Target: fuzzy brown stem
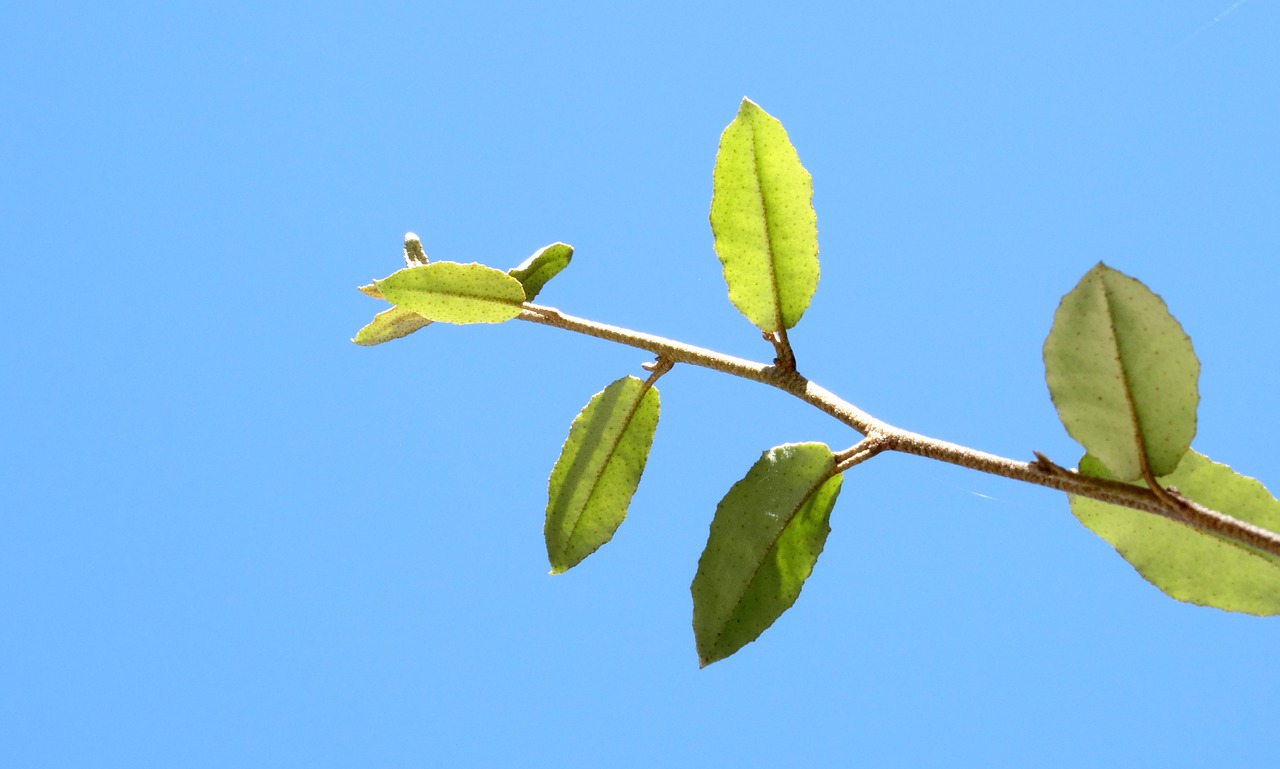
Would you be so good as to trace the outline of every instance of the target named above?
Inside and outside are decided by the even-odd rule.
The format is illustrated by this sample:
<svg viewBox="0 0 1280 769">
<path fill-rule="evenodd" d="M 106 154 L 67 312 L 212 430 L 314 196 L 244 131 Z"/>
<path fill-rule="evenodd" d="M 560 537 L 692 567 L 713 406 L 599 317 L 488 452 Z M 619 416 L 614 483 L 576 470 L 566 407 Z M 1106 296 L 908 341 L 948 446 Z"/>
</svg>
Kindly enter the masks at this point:
<svg viewBox="0 0 1280 769">
<path fill-rule="evenodd" d="M 1085 476 L 1059 466 L 1038 453 L 1032 463 L 1013 460 L 897 428 L 875 418 L 791 369 L 759 363 L 656 336 L 575 317 L 549 307 L 527 304 L 518 319 L 559 328 L 646 350 L 674 363 L 692 364 L 776 387 L 808 403 L 867 437 L 837 461 L 850 467 L 886 450 L 906 453 L 1158 515 L 1218 535 L 1263 552 L 1280 557 L 1280 535 L 1182 498 L 1119 482 Z"/>
</svg>

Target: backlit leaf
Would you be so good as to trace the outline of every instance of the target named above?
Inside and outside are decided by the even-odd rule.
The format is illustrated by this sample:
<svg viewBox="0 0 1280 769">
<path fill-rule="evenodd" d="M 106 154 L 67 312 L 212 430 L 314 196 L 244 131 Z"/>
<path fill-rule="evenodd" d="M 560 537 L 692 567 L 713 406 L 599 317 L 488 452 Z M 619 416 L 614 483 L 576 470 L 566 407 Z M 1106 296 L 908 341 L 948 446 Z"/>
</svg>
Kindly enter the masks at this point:
<svg viewBox="0 0 1280 769">
<path fill-rule="evenodd" d="M 374 319 L 359 331 L 352 341 L 360 346 L 372 346 L 406 336 L 428 325 L 432 322 L 411 311 L 398 307 L 393 307 L 375 315 Z M 403 249 L 405 262 L 407 267 L 426 265 L 429 260 L 417 235 L 411 232 L 405 235 Z M 361 292 L 374 298 L 383 299 L 381 292 L 375 285 L 359 286 Z"/>
<path fill-rule="evenodd" d="M 1067 432 L 1123 482 L 1142 478 L 1144 465 L 1157 477 L 1173 472 L 1195 435 L 1199 364 L 1188 337 L 1161 299 L 1138 281 L 1099 263 L 1063 298 L 1044 346 L 1046 379 L 1055 405 Z"/>
<path fill-rule="evenodd" d="M 369 324 L 360 329 L 352 341 L 360 346 L 372 346 L 403 337 L 428 325 L 432 322 L 413 312 L 401 307 L 393 307 L 377 314 Z"/>
<path fill-rule="evenodd" d="M 812 204 L 812 179 L 800 161 L 781 123 L 745 98 L 735 119 L 723 132 L 714 169 L 710 221 L 732 304 L 766 334 L 793 327 L 806 310 L 815 291 L 819 275 L 816 217 Z"/>
<path fill-rule="evenodd" d="M 532 302 L 547 282 L 553 278 L 570 263 L 573 253 L 573 247 L 567 244 L 558 242 L 542 248 L 516 267 L 508 270 L 508 274 L 518 280 L 523 286 L 525 293 L 525 301 Z"/>
<path fill-rule="evenodd" d="M 1083 524 L 1112 545 L 1146 579 L 1174 599 L 1225 610 L 1260 615 L 1280 615 L 1280 559 L 1216 535 L 1156 515 L 1072 495 L 1071 510 Z M 1280 504 L 1261 483 L 1189 450 L 1174 472 L 1158 479 L 1163 487 L 1175 486 L 1182 495 L 1212 509 L 1272 531 L 1280 531 Z M 1087 454 L 1080 464 L 1081 473 L 1097 477 L 1110 477 L 1102 463 Z"/>
<path fill-rule="evenodd" d="M 766 451 L 742 480 L 738 481 L 719 503 L 691 590 L 694 604 L 693 625 L 702 667 L 729 656 L 756 638 L 794 603 L 824 546 L 829 530 L 829 516 L 841 487 L 842 475 L 833 474 L 835 459 L 829 448 L 821 443 L 786 444 Z"/>
<path fill-rule="evenodd" d="M 573 247 L 563 243 L 556 243 L 542 248 L 518 266 L 507 271 L 507 274 L 519 281 L 524 289 L 526 301 L 532 301 L 546 283 L 568 265 L 572 257 Z M 417 313 L 402 307 L 394 307 L 376 315 L 371 323 L 362 328 L 352 341 L 363 346 L 372 346 L 403 337 L 433 323 Z M 420 241 L 414 233 L 407 233 L 404 242 L 404 254 L 407 267 L 424 265 L 430 263 Z M 379 288 L 375 285 L 359 286 L 362 293 L 377 299 L 384 298 Z"/>
<path fill-rule="evenodd" d="M 609 540 L 622 522 L 645 467 L 659 417 L 660 403 L 657 389 L 630 375 L 616 381 L 594 396 L 573 422 L 560 456 L 551 474 L 544 532 L 553 575 L 573 567 Z"/>
<path fill-rule="evenodd" d="M 525 293 L 519 281 L 503 272 L 480 264 L 462 264 L 450 262 L 434 262 L 426 265 L 402 269 L 375 284 L 384 298 L 395 305 L 411 311 L 433 321 L 461 324 L 501 322 L 515 318 L 521 311 Z"/>
</svg>

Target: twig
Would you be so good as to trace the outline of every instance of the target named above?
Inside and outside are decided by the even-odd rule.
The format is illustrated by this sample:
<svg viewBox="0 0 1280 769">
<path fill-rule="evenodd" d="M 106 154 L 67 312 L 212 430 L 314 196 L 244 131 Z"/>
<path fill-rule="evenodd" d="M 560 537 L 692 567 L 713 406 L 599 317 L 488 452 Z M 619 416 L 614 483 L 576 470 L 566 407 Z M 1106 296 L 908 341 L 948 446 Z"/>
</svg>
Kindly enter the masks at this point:
<svg viewBox="0 0 1280 769">
<path fill-rule="evenodd" d="M 1021 462 L 907 431 L 882 422 L 799 374 L 793 367 L 771 366 L 660 337 L 571 316 L 549 307 L 527 304 L 518 319 L 559 328 L 646 350 L 669 362 L 695 365 L 773 386 L 796 397 L 861 433 L 865 439 L 837 456 L 837 467 L 841 472 L 878 454 L 890 450 L 944 462 L 978 471 L 1059 490 L 1071 494 L 1154 514 L 1218 535 L 1263 552 L 1280 557 L 1280 535 L 1205 507 L 1164 489 L 1159 491 L 1104 479 L 1094 478 L 1060 467 L 1037 452 L 1034 462 Z"/>
</svg>

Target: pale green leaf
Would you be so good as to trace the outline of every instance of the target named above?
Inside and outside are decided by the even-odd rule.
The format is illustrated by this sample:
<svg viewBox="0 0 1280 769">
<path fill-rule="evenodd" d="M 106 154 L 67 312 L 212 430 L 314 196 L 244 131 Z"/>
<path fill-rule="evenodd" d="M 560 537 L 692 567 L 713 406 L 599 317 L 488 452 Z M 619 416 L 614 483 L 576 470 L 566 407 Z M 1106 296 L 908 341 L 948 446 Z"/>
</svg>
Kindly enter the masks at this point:
<svg viewBox="0 0 1280 769">
<path fill-rule="evenodd" d="M 1083 524 L 1112 545 L 1146 579 L 1174 599 L 1227 610 L 1259 615 L 1280 615 L 1280 559 L 1216 535 L 1159 516 L 1072 495 L 1071 510 Z M 1280 504 L 1260 482 L 1212 461 L 1197 452 L 1188 451 L 1174 472 L 1158 479 L 1163 487 L 1176 487 L 1182 495 L 1219 512 L 1272 531 L 1280 531 Z M 1081 473 L 1097 477 L 1110 477 L 1102 463 L 1087 454 L 1080 464 Z"/>
<path fill-rule="evenodd" d="M 710 222 L 732 304 L 766 334 L 790 328 L 800 320 L 816 289 L 819 273 L 816 215 L 812 205 L 812 178 L 801 162 L 781 123 L 745 98 L 735 119 L 723 132 L 714 169 Z"/>
<path fill-rule="evenodd" d="M 544 533 L 553 574 L 561 573 L 574 566 L 611 539 L 624 518 L 645 466 L 659 417 L 660 403 L 657 389 L 634 377 L 625 377 L 614 382 L 593 397 L 572 423 L 567 439 L 550 477 Z"/>
<path fill-rule="evenodd" d="M 574 250 L 572 246 L 558 242 L 545 247 L 536 252 L 518 266 L 507 271 L 509 275 L 518 280 L 523 286 L 525 293 L 525 301 L 532 302 L 545 285 L 570 263 Z"/>
<path fill-rule="evenodd" d="M 413 312 L 401 307 L 393 307 L 376 315 L 371 322 L 360 330 L 352 341 L 360 346 L 372 346 L 406 336 L 428 325 L 432 322 Z"/>
<path fill-rule="evenodd" d="M 743 479 L 736 483 L 718 505 L 691 589 L 694 604 L 693 627 L 702 667 L 729 656 L 756 638 L 794 603 L 824 546 L 829 530 L 829 517 L 841 487 L 842 475 L 833 473 L 835 462 L 831 449 L 820 443 L 787 444 L 765 452 Z"/>
<path fill-rule="evenodd" d="M 516 279 L 501 271 L 479 264 L 462 264 L 450 262 L 434 262 L 426 265 L 402 269 L 375 284 L 385 299 L 395 305 L 418 314 L 429 320 L 459 324 L 504 322 L 520 315 L 524 298 L 524 289 Z"/>
<path fill-rule="evenodd" d="M 1163 300 L 1138 281 L 1099 263 L 1063 298 L 1044 346 L 1046 378 L 1055 407 L 1068 433 L 1122 481 L 1141 479 L 1145 466 L 1157 477 L 1174 471 L 1196 432 L 1199 364 L 1186 333 L 1169 312 Z"/>
<path fill-rule="evenodd" d="M 539 250 L 517 267 L 507 271 L 507 274 L 519 281 L 524 289 L 526 301 L 531 301 L 546 283 L 568 265 L 573 253 L 572 247 L 562 243 L 556 243 Z M 360 330 L 352 341 L 363 346 L 372 346 L 403 337 L 433 323 L 405 307 L 394 307 L 376 315 L 373 321 Z M 414 233 L 407 233 L 404 242 L 404 254 L 407 267 L 421 266 L 430 263 L 420 241 Z M 376 284 L 358 287 L 362 293 L 377 299 L 384 299 L 382 293 Z"/>
</svg>

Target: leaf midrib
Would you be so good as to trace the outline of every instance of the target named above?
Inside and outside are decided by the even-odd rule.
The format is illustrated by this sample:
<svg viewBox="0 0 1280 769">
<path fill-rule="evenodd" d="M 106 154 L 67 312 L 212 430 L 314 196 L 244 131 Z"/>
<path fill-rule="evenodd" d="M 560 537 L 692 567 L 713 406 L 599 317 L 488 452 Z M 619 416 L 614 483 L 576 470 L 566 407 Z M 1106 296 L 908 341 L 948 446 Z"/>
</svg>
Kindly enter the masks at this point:
<svg viewBox="0 0 1280 769">
<path fill-rule="evenodd" d="M 1122 389 L 1129 416 L 1143 478 L 1154 478 L 1133 393 L 1129 372 L 1125 365 L 1124 358 L 1116 325 L 1112 292 L 1108 284 L 1106 274 L 1101 272 L 1099 280 L 1107 313 L 1108 322 L 1107 326 L 1116 360 L 1121 376 Z"/>
<path fill-rule="evenodd" d="M 754 171 L 753 176 L 760 205 L 765 237 L 765 245 L 769 268 L 770 288 L 773 299 L 774 321 L 778 331 L 785 330 L 785 324 L 781 305 L 780 282 L 776 253 L 773 243 L 773 236 L 769 208 L 762 181 L 762 166 L 757 138 L 757 131 L 753 120 L 748 126 L 750 133 L 750 141 Z"/>
<path fill-rule="evenodd" d="M 576 512 L 565 540 L 567 549 L 572 546 L 585 510 L 590 507 L 599 489 L 599 483 L 604 471 L 616 453 L 619 446 L 630 427 L 635 415 L 648 392 L 652 387 L 651 383 L 645 382 L 630 408 L 615 439 L 611 442 L 606 457 L 592 473 L 588 476 L 590 480 L 590 490 L 582 504 Z"/>
<path fill-rule="evenodd" d="M 731 604 L 731 608 L 724 617 L 724 621 L 713 637 L 713 641 L 718 644 L 733 617 L 740 609 L 744 599 L 758 576 L 760 571 L 768 560 L 768 555 L 776 549 L 778 541 L 793 521 L 798 512 L 804 507 L 806 503 L 825 483 L 838 474 L 831 471 L 834 469 L 834 461 L 830 460 L 830 465 L 825 473 L 810 487 L 787 517 L 785 523 L 779 527 L 777 532 L 764 550 L 763 555 L 749 573 L 749 578 L 743 582 L 743 587 Z"/>
</svg>

